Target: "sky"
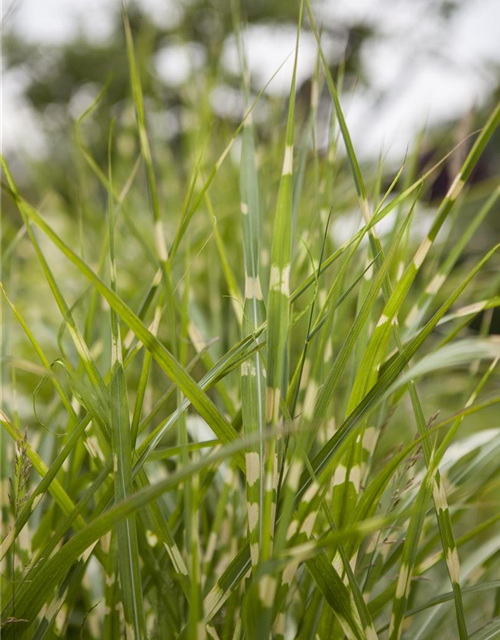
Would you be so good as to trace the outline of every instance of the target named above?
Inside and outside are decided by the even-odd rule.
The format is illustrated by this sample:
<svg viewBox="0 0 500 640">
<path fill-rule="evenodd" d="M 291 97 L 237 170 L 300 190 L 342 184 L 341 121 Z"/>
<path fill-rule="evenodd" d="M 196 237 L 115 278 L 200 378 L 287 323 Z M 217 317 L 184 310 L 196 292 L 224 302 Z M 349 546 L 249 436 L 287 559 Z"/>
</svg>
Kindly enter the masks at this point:
<svg viewBox="0 0 500 640">
<path fill-rule="evenodd" d="M 316 3 L 317 19 L 347 25 L 365 21 L 375 26 L 382 35 L 363 48 L 361 59 L 364 72 L 370 79 L 370 87 L 366 88 L 360 83 L 351 94 L 343 96 L 342 101 L 357 152 L 363 157 L 375 157 L 381 152 L 395 158 L 401 157 L 421 127 L 430 126 L 458 118 L 484 103 L 497 83 L 500 67 L 500 0 L 465 0 L 449 22 L 444 22 L 436 11 L 437 3 L 431 0 L 322 0 Z M 79 32 L 98 42 L 109 37 L 112 26 L 112 12 L 119 4 L 119 0 L 3 0 L 3 15 L 7 13 L 13 1 L 17 6 L 7 26 L 31 43 L 58 44 L 70 42 Z M 261 23 L 250 26 L 246 34 L 246 43 L 254 88 L 258 91 L 284 61 L 290 57 L 267 90 L 272 95 L 285 94 L 289 89 L 295 34 L 293 25 Z M 35 116 L 20 97 L 27 78 L 25 70 L 2 74 L 3 151 L 21 147 L 35 154 L 43 155 L 45 141 Z M 156 59 L 156 72 L 163 82 L 173 85 L 181 83 L 192 68 L 203 64 L 204 56 L 196 44 L 173 44 L 158 53 Z M 175 29 L 182 11 L 182 0 L 141 0 L 141 4 L 152 12 L 157 22 L 166 28 Z M 300 44 L 298 81 L 304 80 L 311 74 L 316 54 L 314 37 L 304 32 Z M 230 37 L 225 44 L 221 63 L 231 70 L 235 59 L 234 42 Z M 325 48 L 333 57 L 342 55 L 343 43 L 339 41 L 325 41 Z"/>
</svg>

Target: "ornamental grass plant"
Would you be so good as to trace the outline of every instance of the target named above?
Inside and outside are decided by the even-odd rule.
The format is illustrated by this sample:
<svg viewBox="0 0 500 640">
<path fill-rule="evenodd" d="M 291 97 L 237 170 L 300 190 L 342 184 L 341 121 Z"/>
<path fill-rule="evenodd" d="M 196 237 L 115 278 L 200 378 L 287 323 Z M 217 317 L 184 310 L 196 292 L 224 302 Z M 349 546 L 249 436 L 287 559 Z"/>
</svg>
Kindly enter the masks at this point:
<svg viewBox="0 0 500 640">
<path fill-rule="evenodd" d="M 242 110 L 239 124 L 217 121 L 210 109 L 208 82 L 190 88 L 196 131 L 181 152 L 154 138 L 149 122 L 150 95 L 143 89 L 148 64 L 124 12 L 123 63 L 129 66 L 130 94 L 103 124 L 100 112 L 108 85 L 75 121 L 68 169 L 73 183 L 63 194 L 46 170 L 43 189 L 24 190 L 11 163 L 3 158 L 2 309 L 2 639 L 298 639 L 477 640 L 500 637 L 499 373 L 500 339 L 495 333 L 495 309 L 500 305 L 498 244 L 499 176 L 475 181 L 475 168 L 498 134 L 500 103 L 478 115 L 478 127 L 456 143 L 444 136 L 430 162 L 421 163 L 425 135 L 414 141 L 401 165 L 360 163 L 343 113 L 342 68 L 332 73 L 309 0 L 297 7 L 297 31 L 289 96 L 269 110 L 266 126 L 254 118 L 268 87 L 251 87 L 244 46 L 245 32 L 236 8 L 229 9 L 238 45 Z M 307 100 L 297 89 L 297 68 L 303 29 L 317 38 L 317 60 Z M 108 152 L 97 158 L 88 133 L 97 121 Z M 329 105 L 326 142 L 319 137 L 320 103 Z M 432 189 L 445 168 L 451 177 L 443 194 Z"/>
</svg>

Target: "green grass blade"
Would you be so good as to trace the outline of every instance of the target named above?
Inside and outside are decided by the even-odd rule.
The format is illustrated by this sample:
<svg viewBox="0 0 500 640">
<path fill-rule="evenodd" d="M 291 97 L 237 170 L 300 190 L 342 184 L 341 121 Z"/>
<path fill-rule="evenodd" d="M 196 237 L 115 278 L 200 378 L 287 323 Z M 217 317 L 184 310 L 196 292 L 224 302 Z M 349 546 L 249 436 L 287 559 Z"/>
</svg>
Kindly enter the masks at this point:
<svg viewBox="0 0 500 640">
<path fill-rule="evenodd" d="M 132 442 L 129 417 L 128 397 L 124 370 L 119 318 L 114 310 L 111 310 L 111 381 L 110 385 L 111 407 L 111 414 L 110 418 L 112 437 L 115 489 L 115 501 L 125 501 L 133 492 L 132 471 Z M 128 635 L 141 639 L 146 637 L 141 575 L 139 560 L 136 523 L 133 516 L 117 525 L 117 544 L 120 570 L 120 578 Z M 108 222 L 110 278 L 111 290 L 117 294 L 117 274 L 115 252 L 115 220 L 112 192 L 108 198 Z M 113 122 L 110 130 L 108 159 L 109 165 L 109 184 L 113 185 L 112 168 Z"/>
<path fill-rule="evenodd" d="M 259 187 L 255 156 L 255 141 L 252 121 L 250 116 L 245 122 L 242 133 L 241 163 L 240 178 L 241 220 L 243 240 L 243 254 L 245 278 L 245 294 L 243 311 L 242 338 L 255 333 L 265 320 L 265 311 L 260 278 L 259 253 L 260 234 L 259 229 L 260 208 L 259 203 Z M 264 475 L 264 444 L 262 440 L 246 453 L 247 476 L 246 483 L 250 547 L 253 566 L 258 564 L 263 541 Z M 244 434 L 263 433 L 265 425 L 265 372 L 261 356 L 257 352 L 241 365 L 241 404 Z M 250 90 L 248 76 L 241 38 L 239 33 L 239 48 L 246 108 L 248 108 Z M 256 343 L 263 342 L 261 337 Z"/>
</svg>

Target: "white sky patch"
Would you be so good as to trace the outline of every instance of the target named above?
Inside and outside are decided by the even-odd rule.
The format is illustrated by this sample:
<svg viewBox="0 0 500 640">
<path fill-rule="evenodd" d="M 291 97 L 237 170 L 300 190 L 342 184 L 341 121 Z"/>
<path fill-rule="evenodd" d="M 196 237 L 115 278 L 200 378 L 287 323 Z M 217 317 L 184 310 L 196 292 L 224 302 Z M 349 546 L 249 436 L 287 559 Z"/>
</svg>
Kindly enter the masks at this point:
<svg viewBox="0 0 500 640">
<path fill-rule="evenodd" d="M 206 54 L 204 49 L 200 44 L 192 42 L 193 43 L 184 43 L 170 44 L 161 48 L 155 55 L 154 60 L 154 68 L 158 76 L 166 85 L 170 86 L 179 87 L 191 77 L 191 75 L 202 68 L 206 59 Z"/>
<path fill-rule="evenodd" d="M 29 146 L 30 153 L 39 158 L 44 156 L 46 148 L 46 137 L 41 129 L 37 113 L 23 98 L 23 90 L 29 83 L 29 74 L 28 69 L 21 67 L 4 71 L 2 68 L 2 146 L 5 151 L 20 147 L 20 142 L 23 149 Z"/>
<path fill-rule="evenodd" d="M 344 97 L 342 102 L 347 111 L 347 121 L 356 150 L 360 156 L 372 156 L 382 148 L 393 158 L 401 157 L 419 129 L 426 125 L 432 125 L 458 118 L 469 110 L 484 103 L 498 79 L 490 62 L 500 62 L 500 4 L 495 0 L 482 0 L 472 3 L 461 3 L 447 22 L 437 12 L 437 3 L 427 0 L 418 3 L 362 0 L 330 0 L 325 2 L 324 17 L 329 21 L 349 25 L 364 23 L 374 26 L 382 36 L 369 41 L 361 52 L 361 62 L 365 75 L 370 79 L 371 89 L 357 87 L 353 95 Z"/>
<path fill-rule="evenodd" d="M 15 31 L 31 43 L 60 45 L 69 43 L 80 35 L 98 43 L 106 40 L 112 35 L 115 23 L 114 16 L 120 12 L 120 2 L 116 0 L 63 0 L 4 0 L 3 9 L 4 16 L 13 3 L 18 2 L 11 24 Z M 175 0 L 140 0 L 141 7 L 152 14 L 156 23 L 164 29 L 173 30 L 178 26 L 183 16 L 182 3 Z"/>
<path fill-rule="evenodd" d="M 263 23 L 250 25 L 244 32 L 244 41 L 248 66 L 252 82 L 260 89 L 266 84 L 282 64 L 284 65 L 268 87 L 267 93 L 274 96 L 287 95 L 290 90 L 293 67 L 296 38 L 296 26 L 292 24 L 267 23 Z M 311 32 L 303 29 L 300 36 L 299 51 L 297 70 L 297 88 L 310 77 L 314 70 L 317 52 L 315 36 Z M 240 70 L 235 38 L 231 36 L 226 39 L 222 55 L 222 63 L 225 69 L 231 73 L 239 75 Z M 345 41 L 335 41 L 324 34 L 322 44 L 326 55 L 338 60 L 344 51 Z"/>
</svg>

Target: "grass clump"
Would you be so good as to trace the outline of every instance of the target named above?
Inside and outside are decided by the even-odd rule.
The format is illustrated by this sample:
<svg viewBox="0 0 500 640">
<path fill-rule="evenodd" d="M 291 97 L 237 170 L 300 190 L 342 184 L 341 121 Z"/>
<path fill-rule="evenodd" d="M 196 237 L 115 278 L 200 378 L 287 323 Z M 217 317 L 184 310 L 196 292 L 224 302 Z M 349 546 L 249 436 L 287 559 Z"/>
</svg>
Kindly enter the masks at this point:
<svg viewBox="0 0 500 640">
<path fill-rule="evenodd" d="M 29 203 L 4 159 L 4 196 L 14 208 L 4 236 L 3 271 L 4 326 L 10 331 L 1 355 L 11 391 L 1 413 L 4 459 L 10 459 L 11 507 L 3 508 L 2 636 L 6 638 L 357 638 L 493 638 L 500 634 L 498 476 L 498 363 L 500 344 L 492 329 L 493 310 L 499 305 L 497 247 L 483 226 L 498 206 L 498 180 L 470 187 L 470 176 L 500 123 L 500 105 L 495 106 L 477 133 L 458 147 L 463 157 L 446 192 L 436 201 L 428 198 L 436 174 L 458 154 L 447 148 L 433 165 L 418 170 L 419 145 L 399 169 L 360 167 L 341 106 L 342 73 L 333 78 L 308 0 L 300 4 L 288 110 L 281 105 L 275 135 L 262 142 L 252 117 L 265 91 L 252 97 L 238 15 L 234 10 L 245 111 L 234 132 L 222 124 L 198 141 L 179 178 L 174 161 L 151 137 L 135 39 L 125 14 L 124 30 L 137 137 L 136 158 L 120 155 L 121 117 L 109 121 L 106 162 L 97 160 L 85 138 L 86 125 L 97 115 L 105 89 L 75 124 L 76 199 L 62 201 L 54 191 L 39 207 Z M 308 109 L 296 109 L 296 75 L 301 29 L 312 29 L 318 52 Z M 327 149 L 317 148 L 318 96 L 332 105 Z M 337 240 L 345 213 L 360 223 L 346 241 Z M 212 120 L 202 95 L 198 115 L 202 131 Z"/>
</svg>

